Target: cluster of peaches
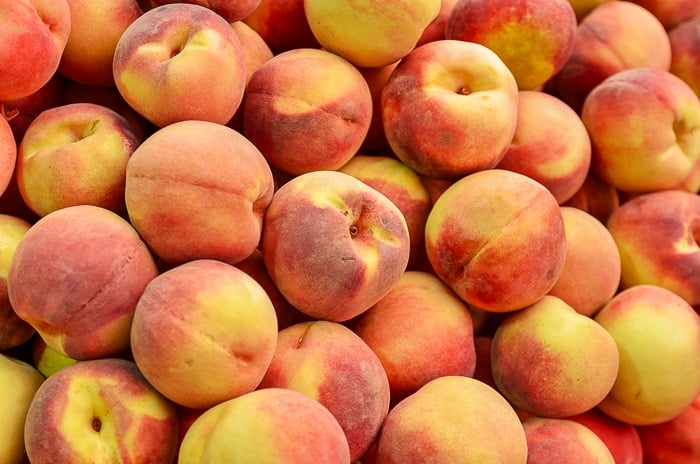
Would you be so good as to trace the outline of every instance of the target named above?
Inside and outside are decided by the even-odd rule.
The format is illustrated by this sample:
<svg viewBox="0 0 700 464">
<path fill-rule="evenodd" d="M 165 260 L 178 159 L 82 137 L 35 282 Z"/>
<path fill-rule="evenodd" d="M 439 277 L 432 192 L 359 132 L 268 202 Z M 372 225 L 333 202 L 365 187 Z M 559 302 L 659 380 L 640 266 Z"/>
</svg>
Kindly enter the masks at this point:
<svg viewBox="0 0 700 464">
<path fill-rule="evenodd" d="M 221 0 L 0 0 L 0 410 L 0 464 L 164 463 L 169 464 L 454 464 L 686 464 L 700 461 L 700 4 L 694 0 Z"/>
</svg>

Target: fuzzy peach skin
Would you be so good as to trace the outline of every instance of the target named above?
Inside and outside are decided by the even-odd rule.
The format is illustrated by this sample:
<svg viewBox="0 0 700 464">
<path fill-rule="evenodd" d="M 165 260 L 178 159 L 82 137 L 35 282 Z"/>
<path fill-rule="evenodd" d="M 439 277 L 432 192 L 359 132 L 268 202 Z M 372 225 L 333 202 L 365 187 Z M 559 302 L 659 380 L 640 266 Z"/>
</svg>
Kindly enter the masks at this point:
<svg viewBox="0 0 700 464">
<path fill-rule="evenodd" d="M 432 206 L 428 190 L 423 184 L 419 175 L 405 164 L 391 156 L 355 154 L 346 164 L 337 170 L 348 174 L 360 180 L 386 196 L 399 208 L 407 222 L 411 249 L 407 268 L 415 267 L 425 260 L 424 234 L 427 217 Z"/>
<path fill-rule="evenodd" d="M 498 462 L 516 464 L 525 464 L 527 460 L 527 446 L 525 432 L 517 415 L 508 402 L 495 390 L 483 382 L 464 376 L 442 376 L 431 381 L 391 409 L 379 435 L 376 453 L 376 464 L 421 463 L 429 464 Z"/>
<path fill-rule="evenodd" d="M 310 29 L 304 9 L 304 0 L 261 0 L 255 10 L 243 20 L 261 36 L 275 54 L 299 48 L 320 48 L 320 45 Z"/>
<path fill-rule="evenodd" d="M 531 90 L 538 89 L 562 69 L 572 53 L 577 25 L 576 13 L 568 0 L 460 0 L 453 9 L 445 28 L 445 38 L 475 42 L 486 46 L 497 54 L 513 74 L 520 90 Z"/>
<path fill-rule="evenodd" d="M 372 116 L 372 97 L 367 83 L 357 68 L 346 60 L 328 51 L 317 49 L 296 49 L 277 55 L 260 66 L 251 76 L 247 86 L 243 109 L 243 134 L 257 146 L 271 165 L 293 175 L 319 170 L 335 170 L 344 164 L 358 151 L 368 131 Z"/>
<path fill-rule="evenodd" d="M 0 103 L 0 195 L 6 191 L 15 173 L 16 161 L 18 149 L 17 142 L 15 138 L 13 130 L 2 111 L 2 107 Z"/>
<path fill-rule="evenodd" d="M 197 5 L 182 3 L 155 6 L 129 25 L 120 37 L 114 53 L 113 72 L 116 87 L 127 102 L 143 116 L 160 128 L 174 122 L 193 119 L 225 124 L 234 114 L 240 105 L 245 90 L 246 76 L 245 63 L 240 41 L 230 23 L 210 9 Z"/>
<path fill-rule="evenodd" d="M 643 464 L 646 457 L 643 452 L 642 445 L 638 431 L 637 426 L 619 421 L 603 413 L 597 408 L 593 408 L 583 413 L 566 418 L 581 424 L 587 427 L 597 435 L 605 444 L 614 458 L 616 464 Z"/>
<path fill-rule="evenodd" d="M 0 407 L 4 413 L 0 417 L 0 427 L 3 431 L 3 438 L 0 442 L 0 456 L 3 464 L 23 464 L 27 462 L 27 458 L 25 450 L 24 433 L 27 412 L 34 396 L 45 379 L 40 372 L 32 365 L 18 358 L 0 353 Z"/>
<path fill-rule="evenodd" d="M 566 234 L 567 250 L 564 268 L 549 294 L 558 297 L 575 309 L 580 314 L 591 316 L 612 298 L 618 290 L 621 278 L 621 257 L 616 243 L 612 235 L 605 225 L 590 214 L 578 208 L 563 206 L 561 210 Z"/>
<path fill-rule="evenodd" d="M 607 223 L 607 227 L 617 245 L 621 258 L 621 284 L 624 288 L 640 284 L 653 284 L 669 289 L 683 298 L 692 306 L 700 305 L 700 247 L 697 242 L 700 235 L 700 199 L 696 194 L 680 191 L 663 191 L 641 195 L 622 204 L 610 217 Z"/>
<path fill-rule="evenodd" d="M 425 236 L 427 256 L 436 274 L 455 291 L 458 296 L 474 307 L 490 312 L 507 312 L 523 308 L 536 302 L 550 290 L 562 272 L 566 254 L 565 229 L 559 205 L 551 193 L 542 185 L 526 176 L 507 170 L 491 169 L 470 174 L 453 183 L 438 197 L 427 219 Z"/>
<path fill-rule="evenodd" d="M 155 132 L 136 149 L 129 160 L 126 170 L 125 199 L 129 219 L 156 255 L 168 263 L 179 264 L 193 259 L 210 258 L 234 264 L 246 258 L 255 250 L 259 243 L 264 212 L 271 200 L 275 184 L 269 166 L 258 149 L 240 133 L 226 126 L 206 121 L 190 120 L 172 124 Z"/>
<path fill-rule="evenodd" d="M 494 52 L 480 44 L 458 40 L 439 40 L 419 46 L 399 63 L 383 88 L 381 102 L 382 119 L 387 140 L 396 156 L 419 174 L 435 178 L 458 178 L 475 171 L 494 167 L 502 159 L 512 140 L 517 123 L 518 89 L 512 73 Z M 488 124 L 484 124 L 484 113 L 489 115 Z"/>
<path fill-rule="evenodd" d="M 577 29 L 572 54 L 558 74 L 553 77 L 552 85 L 556 94 L 578 112 L 589 92 L 608 77 L 622 70 L 639 67 L 647 67 L 668 71 L 671 61 L 671 46 L 666 30 L 659 20 L 649 11 L 632 2 L 620 0 L 609 0 L 597 6 L 581 20 Z"/>
<path fill-rule="evenodd" d="M 389 410 L 390 402 L 390 387 L 387 375 L 377 355 L 357 334 L 341 323 L 326 321 L 309 321 L 295 324 L 280 331 L 274 356 L 258 388 L 286 388 L 303 393 L 318 401 L 331 412 L 343 429 L 349 445 L 351 460 L 359 459 L 373 442 Z"/>
<path fill-rule="evenodd" d="M 286 299 L 301 312 L 313 318 L 342 322 L 350 319 L 365 311 L 387 294 L 406 269 L 410 252 L 410 241 L 406 220 L 398 207 L 380 192 L 348 174 L 335 171 L 316 171 L 297 176 L 278 189 L 265 213 L 261 243 L 263 259 L 272 279 Z"/>
<path fill-rule="evenodd" d="M 383 0 L 362 0 L 351 2 L 340 0 L 304 0 L 304 10 L 310 29 L 322 47 L 345 58 L 357 66 L 366 67 L 378 67 L 393 63 L 405 57 L 414 49 L 424 30 L 438 15 L 441 7 L 441 0 L 398 0 L 389 3 Z"/>
<path fill-rule="evenodd" d="M 495 383 L 502 394 L 516 407 L 541 417 L 562 418 L 582 413 L 594 407 L 605 398 L 615 382 L 619 367 L 618 350 L 613 337 L 599 324 L 587 316 L 577 313 L 573 308 L 557 297 L 546 295 L 533 305 L 509 315 L 500 323 L 493 336 L 491 348 L 491 367 Z"/>
<path fill-rule="evenodd" d="M 74 81 L 96 86 L 114 86 L 114 79 L 112 67 L 115 49 L 122 34 L 143 12 L 137 0 L 122 0 L 106 2 L 92 2 L 88 0 L 69 0 L 71 19 L 71 27 L 69 36 L 58 67 L 59 72 Z"/>
<path fill-rule="evenodd" d="M 64 208 L 50 213 L 39 220 L 28 230 L 15 250 L 7 280 L 10 303 L 19 317 L 31 324 L 48 345 L 65 355 L 77 359 L 89 359 L 114 355 L 128 348 L 131 323 L 137 302 L 146 285 L 158 274 L 157 266 L 151 253 L 134 228 L 123 218 L 106 209 L 90 205 L 79 205 Z"/>
<path fill-rule="evenodd" d="M 258 386 L 273 356 L 278 332 L 275 310 L 269 297 L 260 284 L 243 271 L 220 261 L 201 259 L 187 262 L 162 273 L 148 284 L 140 298 L 135 310 L 131 331 L 131 349 L 135 361 L 143 374 L 155 388 L 177 404 L 192 408 L 203 409 L 253 390 Z"/>
<path fill-rule="evenodd" d="M 504 157 L 496 167 L 521 173 L 543 184 L 554 196 L 560 205 L 569 200 L 582 186 L 589 172 L 591 160 L 591 141 L 585 126 L 577 113 L 561 100 L 556 97 L 541 91 L 523 90 L 519 92 L 518 105 L 518 118 L 514 137 Z"/>
<path fill-rule="evenodd" d="M 261 0 L 187 0 L 183 2 L 174 0 L 153 0 L 155 6 L 176 3 L 185 3 L 197 5 L 210 9 L 221 16 L 229 22 L 233 22 L 245 19 L 257 8 Z"/>
<path fill-rule="evenodd" d="M 603 441 L 592 431 L 583 424 L 571 420 L 536 417 L 532 417 L 523 421 L 523 427 L 526 433 L 528 449 L 528 462 L 543 464 L 578 464 L 582 463 L 601 464 L 617 464 L 613 456 Z"/>
<path fill-rule="evenodd" d="M 672 54 L 670 72 L 684 80 L 693 90 L 700 97 L 700 14 L 679 24 L 668 31 Z"/>
<path fill-rule="evenodd" d="M 38 389 L 28 409 L 24 432 L 27 454 L 31 463 L 74 464 L 85 464 L 97 462 L 146 462 L 167 464 L 172 463 L 176 456 L 178 415 L 176 407 L 149 384 L 132 361 L 115 358 L 106 358 L 80 362 L 64 368 L 47 378 Z"/>
<path fill-rule="evenodd" d="M 105 208 L 121 215 L 126 212 L 124 197 L 127 162 L 141 141 L 126 119 L 108 107 L 91 103 L 76 103 L 53 107 L 44 111 L 33 120 L 27 129 L 18 149 L 16 173 L 19 191 L 25 202 L 39 217 L 68 206 L 88 204 Z"/>
<path fill-rule="evenodd" d="M 243 464 L 306 464 L 311 462 L 329 464 L 348 464 L 350 460 L 349 447 L 342 428 L 330 411 L 317 401 L 302 393 L 287 388 L 265 388 L 251 392 L 209 408 L 194 421 L 185 434 L 179 451 L 178 464 L 200 463 L 209 464 L 232 462 Z"/>
<path fill-rule="evenodd" d="M 630 192 L 648 192 L 681 187 L 695 193 L 700 189 L 700 182 L 695 181 L 688 185 L 683 184 L 700 161 L 700 99 L 684 81 L 667 71 L 644 68 L 635 68 L 618 72 L 599 84 L 587 97 L 582 107 L 581 118 L 589 133 L 593 150 L 591 168 L 599 178 L 620 190 Z"/>
<path fill-rule="evenodd" d="M 68 0 L 1 0 L 0 9 L 3 13 L 0 19 L 0 41 L 3 45 L 0 49 L 0 67 L 3 77 L 0 83 L 0 101 L 19 99 L 34 93 L 47 83 L 56 72 L 71 30 L 71 18 Z"/>
<path fill-rule="evenodd" d="M 435 378 L 447 375 L 461 375 L 470 377 L 474 374 L 476 362 L 473 324 L 469 309 L 449 288 L 433 274 L 419 271 L 406 271 L 387 295 L 354 321 L 352 328 L 377 355 L 387 373 L 391 389 L 392 404 L 395 404 Z"/>
<path fill-rule="evenodd" d="M 609 394 L 598 406 L 603 412 L 621 421 L 635 425 L 653 425 L 670 420 L 679 414 L 694 401 L 700 391 L 700 315 L 678 295 L 661 287 L 650 285 L 638 285 L 619 292 L 609 303 L 596 314 L 595 319 L 614 339 L 620 352 L 619 373 Z"/>
<path fill-rule="evenodd" d="M 589 170 L 585 180 L 577 192 L 568 200 L 561 205 L 566 206 L 575 207 L 588 213 L 604 224 L 606 223 L 612 212 L 618 208 L 621 202 L 620 193 L 615 187 L 601 180 L 593 173 Z"/>
</svg>

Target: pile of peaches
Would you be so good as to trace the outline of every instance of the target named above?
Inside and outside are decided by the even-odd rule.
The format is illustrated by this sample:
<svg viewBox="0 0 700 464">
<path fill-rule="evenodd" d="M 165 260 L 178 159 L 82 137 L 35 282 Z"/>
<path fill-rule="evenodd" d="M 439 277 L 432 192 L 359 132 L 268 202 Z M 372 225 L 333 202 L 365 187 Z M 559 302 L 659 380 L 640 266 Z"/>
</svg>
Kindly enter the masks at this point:
<svg viewBox="0 0 700 464">
<path fill-rule="evenodd" d="M 0 0 L 0 464 L 167 463 L 301 464 L 528 463 L 670 464 L 700 462 L 700 4 L 697 0 L 137 0 Z"/>
</svg>

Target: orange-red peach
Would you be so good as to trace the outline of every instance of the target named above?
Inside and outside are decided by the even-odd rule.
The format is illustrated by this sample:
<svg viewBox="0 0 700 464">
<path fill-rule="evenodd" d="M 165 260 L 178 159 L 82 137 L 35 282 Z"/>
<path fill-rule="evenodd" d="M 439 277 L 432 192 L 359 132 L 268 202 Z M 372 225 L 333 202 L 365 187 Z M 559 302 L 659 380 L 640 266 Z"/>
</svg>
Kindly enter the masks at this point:
<svg viewBox="0 0 700 464">
<path fill-rule="evenodd" d="M 528 452 L 528 462 L 542 464 L 578 464 L 582 463 L 601 464 L 616 464 L 614 457 L 603 441 L 592 431 L 583 424 L 571 420 L 536 417 L 532 417 L 523 421 L 523 426 L 527 438 Z"/>
<path fill-rule="evenodd" d="M 694 0 L 630 0 L 651 12 L 664 26 L 667 30 L 673 28 L 682 22 L 696 17 L 700 17 L 700 3 Z"/>
<path fill-rule="evenodd" d="M 623 422 L 613 418 L 602 412 L 597 408 L 593 408 L 585 412 L 566 419 L 577 422 L 587 427 L 597 435 L 606 445 L 615 460 L 615 463 L 634 464 L 643 464 L 645 458 L 637 426 Z"/>
<path fill-rule="evenodd" d="M 256 31 L 265 41 L 275 54 L 298 48 L 320 48 L 320 45 L 310 29 L 304 8 L 304 0 L 260 0 L 258 5 L 252 13 L 242 20 Z"/>
</svg>

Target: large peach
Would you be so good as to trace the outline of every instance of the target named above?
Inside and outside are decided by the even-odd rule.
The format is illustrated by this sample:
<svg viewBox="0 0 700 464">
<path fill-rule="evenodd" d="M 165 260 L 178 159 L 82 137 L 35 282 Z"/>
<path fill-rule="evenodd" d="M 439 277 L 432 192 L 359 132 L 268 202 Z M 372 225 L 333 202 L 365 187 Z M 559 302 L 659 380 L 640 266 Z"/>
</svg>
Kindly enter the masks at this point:
<svg viewBox="0 0 700 464">
<path fill-rule="evenodd" d="M 204 409 L 256 389 L 273 357 L 277 337 L 277 322 L 274 308 L 264 289 L 249 275 L 230 265 L 216 260 L 193 260 L 163 272 L 146 286 L 135 309 L 131 331 L 131 349 L 133 357 L 141 372 L 156 389 L 176 403 L 191 408 Z"/>
<path fill-rule="evenodd" d="M 524 175 L 507 170 L 491 169 L 474 173 L 457 180 L 440 195 L 428 216 L 425 235 L 427 256 L 436 274 L 470 305 L 483 310 L 495 312 L 507 312 L 523 308 L 536 302 L 551 289 L 562 272 L 566 254 L 565 228 L 559 205 L 551 193 L 541 184 Z"/>
<path fill-rule="evenodd" d="M 542 464 L 578 464 L 582 463 L 601 464 L 615 464 L 616 462 L 610 451 L 602 440 L 592 431 L 583 424 L 571 420 L 536 417 L 532 417 L 523 421 L 523 427 L 526 433 L 528 449 L 528 462 Z"/>
<path fill-rule="evenodd" d="M 276 191 L 265 214 L 261 242 L 261 249 L 265 264 L 273 280 L 287 300 L 303 313 L 311 317 L 339 322 L 350 319 L 365 311 L 387 294 L 406 269 L 410 252 L 410 243 L 406 221 L 398 207 L 380 192 L 348 174 L 335 171 L 315 171 L 294 177 Z"/>
<path fill-rule="evenodd" d="M 139 145 L 130 158 L 126 169 L 125 202 L 130 221 L 158 257 L 169 263 L 178 264 L 194 259 L 208 258 L 221 260 L 233 264 L 246 258 L 257 248 L 260 239 L 263 213 L 272 199 L 274 183 L 269 166 L 257 148 L 241 134 L 227 126 L 205 121 L 190 120 L 172 124 L 157 131 Z"/>
</svg>

